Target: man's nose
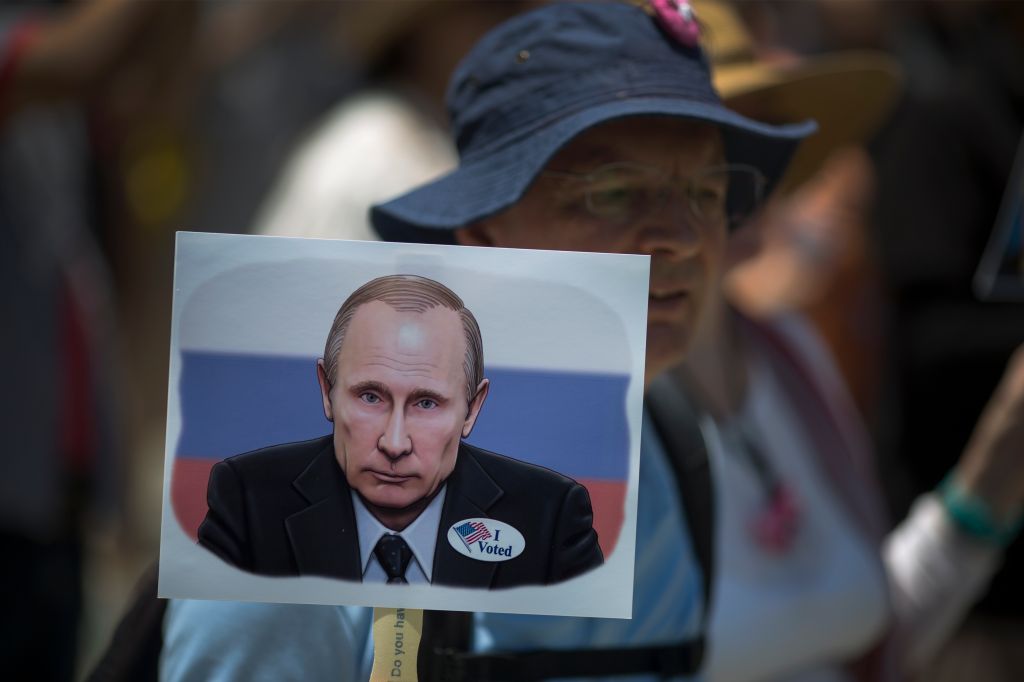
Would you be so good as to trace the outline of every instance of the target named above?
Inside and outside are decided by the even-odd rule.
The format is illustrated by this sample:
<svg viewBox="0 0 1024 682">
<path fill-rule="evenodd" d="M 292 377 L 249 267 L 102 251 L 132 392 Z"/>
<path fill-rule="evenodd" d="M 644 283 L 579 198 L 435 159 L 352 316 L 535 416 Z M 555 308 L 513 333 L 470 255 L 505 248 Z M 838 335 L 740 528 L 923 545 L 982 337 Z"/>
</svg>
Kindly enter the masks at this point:
<svg viewBox="0 0 1024 682">
<path fill-rule="evenodd" d="M 658 210 L 645 217 L 636 228 L 637 247 L 639 252 L 646 255 L 666 257 L 677 260 L 685 260 L 698 254 L 704 246 L 705 229 L 700 226 L 690 210 L 686 198 L 674 192 Z"/>
<path fill-rule="evenodd" d="M 383 434 L 379 438 L 377 446 L 379 450 L 391 459 L 397 459 L 410 453 L 412 448 L 411 438 L 406 428 L 403 407 L 397 404 L 391 412 Z"/>
</svg>

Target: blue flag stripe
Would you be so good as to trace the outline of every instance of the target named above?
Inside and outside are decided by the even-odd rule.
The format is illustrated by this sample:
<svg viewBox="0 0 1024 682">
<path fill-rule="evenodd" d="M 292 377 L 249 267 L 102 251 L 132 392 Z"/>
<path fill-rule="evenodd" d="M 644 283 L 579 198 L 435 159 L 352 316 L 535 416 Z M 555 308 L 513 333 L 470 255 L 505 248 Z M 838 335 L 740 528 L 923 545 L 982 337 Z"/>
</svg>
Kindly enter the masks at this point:
<svg viewBox="0 0 1024 682">
<path fill-rule="evenodd" d="M 548 467 L 575 478 L 625 480 L 628 466 L 628 432 L 624 405 L 629 376 L 554 372 L 502 367 L 487 367 L 492 389 L 469 442 L 484 448 Z M 307 439 L 331 433 L 331 424 L 324 418 L 315 371 L 315 359 L 276 356 L 183 351 L 180 391 L 182 431 L 176 451 L 179 456 L 218 459 L 269 445 Z"/>
</svg>

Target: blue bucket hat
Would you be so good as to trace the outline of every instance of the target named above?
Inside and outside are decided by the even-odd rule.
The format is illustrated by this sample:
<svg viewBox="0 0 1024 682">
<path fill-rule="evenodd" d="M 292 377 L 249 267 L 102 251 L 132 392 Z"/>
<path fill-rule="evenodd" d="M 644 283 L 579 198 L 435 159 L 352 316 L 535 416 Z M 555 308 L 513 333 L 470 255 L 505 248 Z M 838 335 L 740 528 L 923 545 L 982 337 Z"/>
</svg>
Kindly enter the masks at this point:
<svg viewBox="0 0 1024 682">
<path fill-rule="evenodd" d="M 662 115 L 712 123 L 721 128 L 727 161 L 757 167 L 767 179 L 766 192 L 777 182 L 800 141 L 816 129 L 814 121 L 778 126 L 754 121 L 725 108 L 712 85 L 708 62 L 700 47 L 673 32 L 672 26 L 640 7 L 622 2 L 551 4 L 509 20 L 482 38 L 458 66 L 450 82 L 446 99 L 460 160 L 458 168 L 434 181 L 371 209 L 371 221 L 384 240 L 423 243 L 454 243 L 453 230 L 499 212 L 518 201 L 551 157 L 580 133 L 602 122 L 632 116 Z"/>
</svg>

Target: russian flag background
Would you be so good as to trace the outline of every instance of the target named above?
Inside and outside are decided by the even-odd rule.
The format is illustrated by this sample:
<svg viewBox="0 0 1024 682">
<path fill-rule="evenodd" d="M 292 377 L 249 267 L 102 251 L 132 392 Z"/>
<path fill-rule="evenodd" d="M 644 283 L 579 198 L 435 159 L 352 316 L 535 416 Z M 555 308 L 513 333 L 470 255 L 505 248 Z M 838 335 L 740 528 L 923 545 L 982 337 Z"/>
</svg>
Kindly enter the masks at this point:
<svg viewBox="0 0 1024 682">
<path fill-rule="evenodd" d="M 628 460 L 621 455 L 629 450 L 625 400 L 628 375 L 573 374 L 521 369 L 487 368 L 492 390 L 468 443 L 555 470 L 582 483 L 590 492 L 600 544 L 607 557 L 613 550 L 622 525 Z M 172 475 L 172 500 L 177 520 L 193 539 L 206 511 L 205 493 L 210 467 L 222 458 L 269 445 L 309 439 L 331 433 L 332 424 L 324 419 L 315 372 L 316 358 L 187 351 L 182 354 L 181 396 L 182 428 Z M 567 424 L 588 426 L 580 429 L 566 429 Z"/>
<path fill-rule="evenodd" d="M 647 264 L 641 257 L 449 248 L 439 257 L 439 247 L 180 233 L 178 239 L 168 412 L 168 448 L 165 523 L 172 517 L 192 541 L 206 512 L 206 489 L 210 468 L 219 460 L 254 449 L 327 435 L 333 427 L 323 415 L 315 367 L 338 307 L 354 289 L 373 278 L 390 273 L 418 274 L 440 281 L 457 293 L 478 319 L 484 340 L 485 373 L 491 382 L 490 393 L 468 443 L 557 471 L 580 482 L 590 493 L 599 540 L 607 560 L 619 544 L 625 522 L 636 513 L 627 507 L 627 484 L 638 468 L 639 395 L 642 390 Z M 602 294 L 591 293 L 595 267 L 606 262 Z M 631 568 L 633 547 L 631 532 L 624 559 Z"/>
</svg>

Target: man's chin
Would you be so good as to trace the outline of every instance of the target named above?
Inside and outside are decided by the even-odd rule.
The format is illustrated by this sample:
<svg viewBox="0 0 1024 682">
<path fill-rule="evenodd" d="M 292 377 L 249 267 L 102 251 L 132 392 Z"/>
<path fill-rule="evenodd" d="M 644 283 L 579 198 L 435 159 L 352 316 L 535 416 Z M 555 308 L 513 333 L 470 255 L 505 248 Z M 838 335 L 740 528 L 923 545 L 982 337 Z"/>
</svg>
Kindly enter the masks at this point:
<svg viewBox="0 0 1024 682">
<path fill-rule="evenodd" d="M 402 490 L 396 486 L 390 486 L 390 491 L 383 486 L 377 485 L 358 492 L 366 508 L 383 524 L 392 530 L 399 531 L 416 519 L 428 505 L 433 496 L 419 494 L 423 491 L 412 491 Z"/>
<path fill-rule="evenodd" d="M 401 489 L 399 485 L 386 484 L 374 486 L 371 490 L 360 491 L 360 495 L 368 505 L 385 510 L 396 512 L 404 511 L 414 506 L 422 500 L 423 496 Z"/>
<path fill-rule="evenodd" d="M 672 367 L 678 364 L 684 359 L 691 339 L 692 331 L 689 325 L 681 323 L 672 324 L 660 323 L 653 323 L 648 325 L 647 338 L 645 376 L 649 379 L 653 378 Z"/>
</svg>

